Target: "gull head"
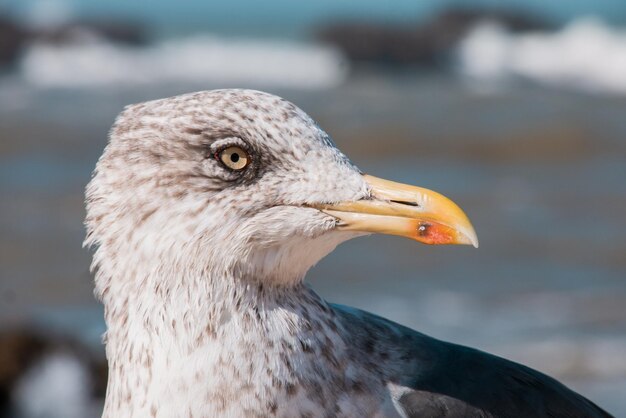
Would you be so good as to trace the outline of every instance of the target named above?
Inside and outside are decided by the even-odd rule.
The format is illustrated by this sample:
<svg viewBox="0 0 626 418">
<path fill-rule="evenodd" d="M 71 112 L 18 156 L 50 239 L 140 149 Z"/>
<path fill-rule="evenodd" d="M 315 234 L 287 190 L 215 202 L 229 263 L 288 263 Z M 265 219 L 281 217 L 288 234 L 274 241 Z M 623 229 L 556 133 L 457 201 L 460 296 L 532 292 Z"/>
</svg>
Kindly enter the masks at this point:
<svg viewBox="0 0 626 418">
<path fill-rule="evenodd" d="M 310 267 L 345 240 L 368 233 L 385 233 L 403 236 L 429 244 L 477 244 L 476 235 L 467 217 L 453 202 L 438 193 L 365 175 L 335 146 L 329 136 L 304 112 L 286 100 L 266 93 L 248 90 L 215 90 L 184 95 L 128 106 L 118 117 L 110 133 L 109 142 L 97 165 L 87 191 L 86 244 L 95 246 L 93 267 L 97 269 L 96 279 L 122 277 L 126 280 L 143 280 L 149 276 L 181 280 L 187 277 L 214 277 L 220 280 L 241 280 L 288 286 L 299 282 Z"/>
</svg>

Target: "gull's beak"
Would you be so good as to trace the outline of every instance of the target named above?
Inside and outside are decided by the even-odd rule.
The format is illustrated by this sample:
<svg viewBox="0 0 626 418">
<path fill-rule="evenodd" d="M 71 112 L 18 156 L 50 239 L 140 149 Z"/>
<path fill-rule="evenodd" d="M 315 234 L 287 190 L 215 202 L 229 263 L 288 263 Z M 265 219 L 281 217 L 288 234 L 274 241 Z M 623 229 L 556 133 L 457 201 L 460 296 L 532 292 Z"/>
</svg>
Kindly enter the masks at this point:
<svg viewBox="0 0 626 418">
<path fill-rule="evenodd" d="M 402 184 L 366 175 L 365 179 L 371 188 L 371 198 L 361 200 L 319 205 L 317 208 L 339 220 L 338 227 L 343 230 L 397 235 L 413 239 L 426 244 L 470 244 L 478 248 L 478 241 L 475 231 L 465 213 L 452 201 L 439 193 L 423 188 Z"/>
</svg>

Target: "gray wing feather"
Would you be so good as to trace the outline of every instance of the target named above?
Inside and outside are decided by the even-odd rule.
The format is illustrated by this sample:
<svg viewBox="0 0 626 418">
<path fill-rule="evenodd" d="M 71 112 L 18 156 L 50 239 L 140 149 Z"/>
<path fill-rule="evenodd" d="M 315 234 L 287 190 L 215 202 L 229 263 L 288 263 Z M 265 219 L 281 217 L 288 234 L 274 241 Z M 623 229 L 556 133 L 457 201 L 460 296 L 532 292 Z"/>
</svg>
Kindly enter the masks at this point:
<svg viewBox="0 0 626 418">
<path fill-rule="evenodd" d="M 403 416 L 411 418 L 423 417 L 436 418 L 525 418 L 533 417 L 560 418 L 610 418 L 611 415 L 587 399 L 550 377 L 530 368 L 478 350 L 437 340 L 369 313 L 341 306 L 333 305 L 334 310 L 342 317 L 351 333 L 351 344 L 360 350 L 360 355 L 373 359 L 372 363 L 379 365 L 382 374 L 386 375 L 389 382 L 408 388 L 397 400 Z"/>
</svg>

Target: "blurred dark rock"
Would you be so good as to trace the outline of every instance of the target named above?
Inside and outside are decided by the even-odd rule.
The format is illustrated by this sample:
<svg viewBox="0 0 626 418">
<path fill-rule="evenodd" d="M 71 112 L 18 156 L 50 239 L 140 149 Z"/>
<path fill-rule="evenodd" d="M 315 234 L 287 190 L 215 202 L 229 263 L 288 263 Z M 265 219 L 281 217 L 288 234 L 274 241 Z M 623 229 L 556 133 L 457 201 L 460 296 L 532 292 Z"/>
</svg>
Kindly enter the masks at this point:
<svg viewBox="0 0 626 418">
<path fill-rule="evenodd" d="M 29 38 L 30 34 L 23 28 L 8 18 L 0 15 L 0 67 L 13 65 L 18 58 L 22 48 Z"/>
<path fill-rule="evenodd" d="M 9 69 L 15 65 L 22 51 L 30 42 L 37 41 L 61 44 L 79 41 L 91 37 L 101 38 L 110 42 L 139 46 L 143 46 L 149 43 L 150 39 L 149 32 L 145 26 L 136 22 L 132 22 L 109 20 L 78 21 L 70 22 L 52 28 L 40 29 L 29 29 L 19 22 L 5 15 L 0 15 L 0 70 Z"/>
<path fill-rule="evenodd" d="M 144 26 L 134 22 L 95 20 L 93 21 L 79 21 L 66 23 L 51 30 L 38 32 L 35 36 L 38 40 L 57 43 L 66 43 L 78 40 L 82 37 L 91 35 L 104 39 L 111 42 L 139 46 L 143 46 L 149 43 L 149 39 L 148 32 Z"/>
<path fill-rule="evenodd" d="M 541 31 L 556 30 L 556 26 L 537 16 L 517 11 L 492 9 L 494 10 L 466 9 L 451 9 L 438 15 L 430 24 L 433 28 L 441 31 L 448 30 L 462 34 L 468 29 L 480 22 L 485 21 L 497 22 L 512 32 Z"/>
<path fill-rule="evenodd" d="M 25 327 L 0 330 L 0 418 L 14 417 L 15 412 L 12 395 L 16 386 L 27 373 L 52 356 L 61 354 L 73 358 L 78 361 L 88 373 L 91 383 L 89 392 L 93 399 L 104 399 L 107 379 L 107 365 L 104 356 L 99 357 L 83 344 L 75 339 L 64 335 L 59 335 L 38 329 Z M 50 416 L 57 416 L 52 411 Z"/>
<path fill-rule="evenodd" d="M 340 23 L 322 29 L 318 34 L 317 38 L 322 41 L 337 46 L 353 63 L 374 63 L 386 65 L 405 65 L 409 64 L 434 65 L 438 57 L 439 48 L 431 38 L 425 36 L 421 31 L 402 28 L 397 28 L 370 23 Z"/>
<path fill-rule="evenodd" d="M 403 27 L 373 23 L 357 23 L 353 22 L 335 23 L 319 29 L 315 35 L 318 40 L 337 46 L 353 63 L 372 63 L 390 66 L 406 66 L 439 67 L 446 63 L 452 49 L 469 30 L 480 22 L 487 21 L 496 22 L 513 32 L 554 29 L 552 25 L 537 17 L 518 12 L 498 10 L 458 9 L 450 9 L 417 26 L 411 27 L 407 26 Z"/>
</svg>

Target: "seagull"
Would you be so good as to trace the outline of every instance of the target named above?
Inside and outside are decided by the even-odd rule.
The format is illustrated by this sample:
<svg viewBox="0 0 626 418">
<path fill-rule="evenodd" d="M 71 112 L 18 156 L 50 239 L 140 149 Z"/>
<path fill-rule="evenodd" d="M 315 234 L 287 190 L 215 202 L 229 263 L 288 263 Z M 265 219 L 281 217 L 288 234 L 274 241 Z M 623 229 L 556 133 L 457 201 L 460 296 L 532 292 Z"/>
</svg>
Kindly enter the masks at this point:
<svg viewBox="0 0 626 418">
<path fill-rule="evenodd" d="M 431 190 L 406 185 L 363 174 L 306 113 L 284 99 L 260 91 L 227 89 L 193 93 L 127 106 L 116 120 L 86 191 L 86 246 L 94 246 L 95 293 L 104 306 L 107 329 L 104 337 L 109 373 L 103 418 L 309 417 L 610 417 L 608 413 L 554 379 L 522 365 L 474 349 L 440 341 L 370 313 L 326 302 L 303 281 L 307 270 L 345 240 L 373 233 L 393 234 L 428 244 L 479 244 L 475 232 L 465 213 L 449 199 Z"/>
</svg>

